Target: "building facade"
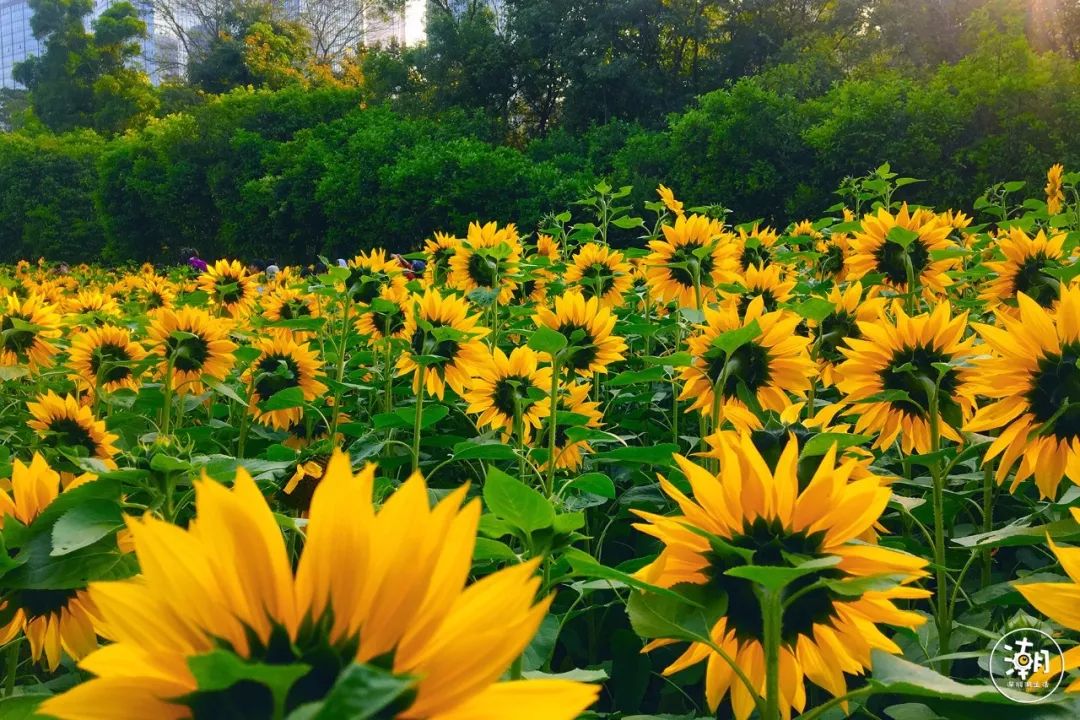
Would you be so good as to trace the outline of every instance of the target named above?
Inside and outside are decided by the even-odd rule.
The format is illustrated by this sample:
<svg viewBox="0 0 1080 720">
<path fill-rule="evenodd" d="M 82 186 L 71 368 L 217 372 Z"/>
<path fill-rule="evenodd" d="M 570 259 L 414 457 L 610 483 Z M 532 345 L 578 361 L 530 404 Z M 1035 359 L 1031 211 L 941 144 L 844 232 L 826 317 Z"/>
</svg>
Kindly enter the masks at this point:
<svg viewBox="0 0 1080 720">
<path fill-rule="evenodd" d="M 14 65 L 32 55 L 38 55 L 43 51 L 43 47 L 33 36 L 30 25 L 32 13 L 27 0 L 0 0 L 0 88 L 14 88 L 19 87 L 12 77 Z"/>
</svg>

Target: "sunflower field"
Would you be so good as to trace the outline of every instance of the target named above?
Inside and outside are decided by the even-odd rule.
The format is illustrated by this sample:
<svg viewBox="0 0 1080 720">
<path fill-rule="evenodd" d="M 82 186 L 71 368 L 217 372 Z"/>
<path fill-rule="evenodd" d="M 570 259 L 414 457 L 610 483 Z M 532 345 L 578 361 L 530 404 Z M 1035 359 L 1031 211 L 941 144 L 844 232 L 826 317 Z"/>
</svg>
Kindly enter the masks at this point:
<svg viewBox="0 0 1080 720">
<path fill-rule="evenodd" d="M 1057 165 L 1034 192 L 1019 182 L 994 185 L 966 213 L 910 206 L 894 197 L 913 181 L 884 167 L 845 184 L 825 216 L 776 228 L 733 221 L 722 206 L 688 207 L 661 184 L 656 202 L 628 206 L 629 189 L 598 185 L 591 196 L 527 232 L 510 223 L 480 222 L 431 238 L 405 258 L 380 250 L 267 274 L 227 258 L 204 266 L 117 268 L 21 263 L 0 274 L 0 719 L 272 718 L 276 720 L 621 720 L 732 718 L 1076 718 L 1080 708 L 1080 550 L 1080 177 Z M 1017 628 L 1045 632 L 1061 651 L 1019 676 L 994 650 Z"/>
</svg>

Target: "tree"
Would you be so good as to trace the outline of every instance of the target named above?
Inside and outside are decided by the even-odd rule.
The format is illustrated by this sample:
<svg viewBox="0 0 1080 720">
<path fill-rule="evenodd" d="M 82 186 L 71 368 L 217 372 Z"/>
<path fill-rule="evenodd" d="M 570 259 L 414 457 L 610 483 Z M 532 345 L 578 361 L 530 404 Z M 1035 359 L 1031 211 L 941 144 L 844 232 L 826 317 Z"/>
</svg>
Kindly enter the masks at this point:
<svg viewBox="0 0 1080 720">
<path fill-rule="evenodd" d="M 145 26 L 131 3 L 121 2 L 110 7 L 92 23 L 92 33 L 85 29 L 84 20 L 92 8 L 91 0 L 29 0 L 33 13 L 31 25 L 35 37 L 45 45 L 45 53 L 15 65 L 13 76 L 30 90 L 33 111 L 45 125 L 56 132 L 88 126 L 111 134 L 139 124 L 152 112 L 156 104 L 147 76 L 130 65 L 140 52 L 139 38 L 145 36 Z"/>
<path fill-rule="evenodd" d="M 296 19 L 308 33 L 313 61 L 319 64 L 334 66 L 355 55 L 358 49 L 367 44 L 372 33 L 388 26 L 395 16 L 404 11 L 406 0 L 301 0 Z"/>
</svg>

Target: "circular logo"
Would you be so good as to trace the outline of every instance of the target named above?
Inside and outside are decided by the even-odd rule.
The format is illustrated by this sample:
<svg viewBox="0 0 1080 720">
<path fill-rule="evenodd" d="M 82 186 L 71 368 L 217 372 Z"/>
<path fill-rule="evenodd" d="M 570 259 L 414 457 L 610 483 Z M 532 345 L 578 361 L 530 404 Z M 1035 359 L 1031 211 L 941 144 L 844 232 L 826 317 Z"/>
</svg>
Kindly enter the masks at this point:
<svg viewBox="0 0 1080 720">
<path fill-rule="evenodd" d="M 1058 643 L 1047 633 L 1031 628 L 1012 630 L 1002 636 L 994 646 L 990 659 L 990 677 L 995 687 L 1003 696 L 1017 703 L 1033 704 L 1045 700 L 1057 690 L 1063 679 L 1064 656 Z"/>
</svg>

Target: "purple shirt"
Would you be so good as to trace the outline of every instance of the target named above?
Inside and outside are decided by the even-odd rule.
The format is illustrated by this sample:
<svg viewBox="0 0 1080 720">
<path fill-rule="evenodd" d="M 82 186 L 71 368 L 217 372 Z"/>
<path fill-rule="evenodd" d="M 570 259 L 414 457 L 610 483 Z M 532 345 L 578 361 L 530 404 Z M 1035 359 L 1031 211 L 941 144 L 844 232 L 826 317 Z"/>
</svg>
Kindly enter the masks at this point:
<svg viewBox="0 0 1080 720">
<path fill-rule="evenodd" d="M 196 270 L 200 272 L 207 272 L 208 266 L 206 262 L 200 258 L 192 256 L 188 261 L 189 266 Z"/>
</svg>

